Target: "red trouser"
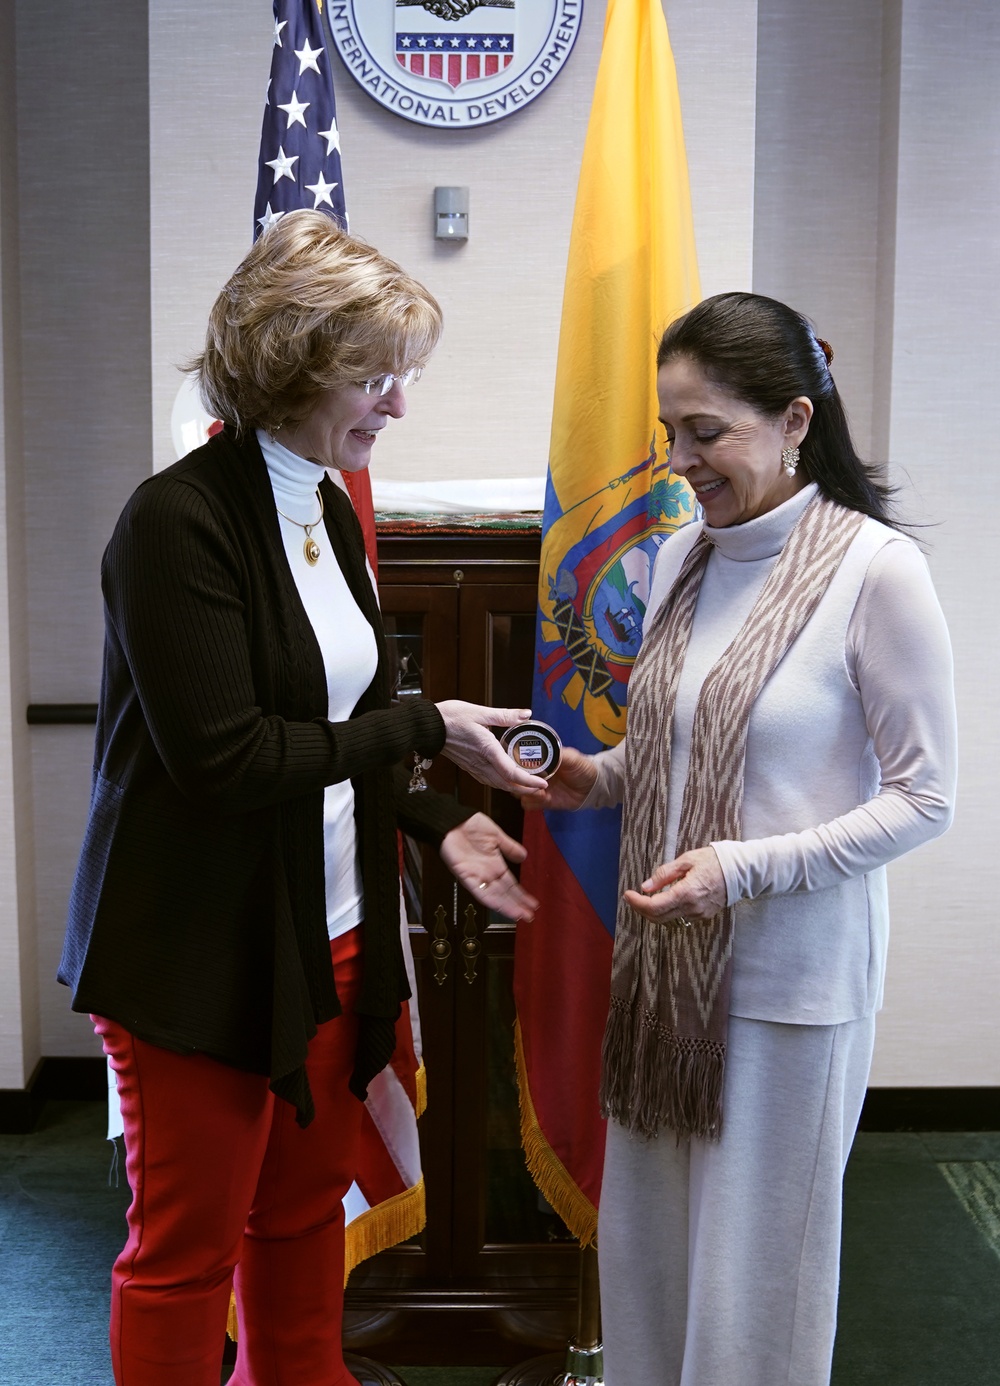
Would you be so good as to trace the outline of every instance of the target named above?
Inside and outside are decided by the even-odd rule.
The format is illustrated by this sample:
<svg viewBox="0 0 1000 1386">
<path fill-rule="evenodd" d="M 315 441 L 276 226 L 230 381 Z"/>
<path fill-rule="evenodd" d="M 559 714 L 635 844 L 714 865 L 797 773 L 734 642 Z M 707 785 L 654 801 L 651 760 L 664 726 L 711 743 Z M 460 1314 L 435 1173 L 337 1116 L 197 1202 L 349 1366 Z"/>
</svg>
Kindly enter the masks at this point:
<svg viewBox="0 0 1000 1386">
<path fill-rule="evenodd" d="M 238 1070 L 199 1054 L 180 1055 L 133 1037 L 114 1021 L 93 1017 L 117 1078 L 124 1123 L 127 1171 L 133 1197 L 128 1214 L 129 1236 L 112 1272 L 111 1348 L 116 1386 L 218 1386 L 234 1268 L 239 1317 L 238 1359 L 232 1386 L 357 1386 L 343 1363 L 341 1341 L 344 1265 L 344 1217 L 341 1199 L 354 1179 L 363 1105 L 347 1090 L 356 1048 L 357 1024 L 353 1011 L 361 979 L 361 929 L 332 941 L 337 992 L 345 1014 L 321 1026 L 309 1048 L 308 1070 L 317 1116 L 305 1130 L 297 1127 L 293 1107 L 270 1094 L 267 1077 Z"/>
</svg>

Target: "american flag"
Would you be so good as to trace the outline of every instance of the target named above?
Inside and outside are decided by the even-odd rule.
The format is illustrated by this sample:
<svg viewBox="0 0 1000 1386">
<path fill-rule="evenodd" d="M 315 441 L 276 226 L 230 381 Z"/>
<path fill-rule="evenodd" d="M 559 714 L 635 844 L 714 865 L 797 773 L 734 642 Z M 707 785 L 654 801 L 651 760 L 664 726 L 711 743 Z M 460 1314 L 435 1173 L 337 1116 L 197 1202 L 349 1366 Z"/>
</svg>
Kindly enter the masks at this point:
<svg viewBox="0 0 1000 1386">
<path fill-rule="evenodd" d="M 396 57 L 401 66 L 413 74 L 447 82 L 454 89 L 464 82 L 495 75 L 509 66 L 514 54 L 514 38 L 513 34 L 483 33 L 454 35 L 427 33 L 396 33 Z"/>
<path fill-rule="evenodd" d="M 321 18 L 316 0 L 273 0 L 274 26 L 270 76 L 262 125 L 254 216 L 254 238 L 288 211 L 304 207 L 322 209 L 337 217 L 346 230 L 347 222 L 335 97 L 329 54 L 324 43 Z"/>
</svg>

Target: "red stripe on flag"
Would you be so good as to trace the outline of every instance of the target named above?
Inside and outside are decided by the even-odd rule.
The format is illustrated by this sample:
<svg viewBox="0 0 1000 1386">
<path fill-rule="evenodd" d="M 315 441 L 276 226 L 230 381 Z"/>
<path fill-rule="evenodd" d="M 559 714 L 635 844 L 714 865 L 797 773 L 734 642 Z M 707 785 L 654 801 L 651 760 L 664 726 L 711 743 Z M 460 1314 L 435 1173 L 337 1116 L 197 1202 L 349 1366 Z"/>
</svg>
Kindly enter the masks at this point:
<svg viewBox="0 0 1000 1386">
<path fill-rule="evenodd" d="M 478 79 L 480 75 L 480 59 L 479 55 L 473 55 L 469 54 L 466 60 L 466 80 Z"/>
<path fill-rule="evenodd" d="M 396 55 L 398 63 L 406 69 L 406 55 L 397 51 Z"/>
<path fill-rule="evenodd" d="M 512 60 L 513 54 L 505 54 L 503 58 L 503 65 L 505 69 L 510 64 Z"/>
<path fill-rule="evenodd" d="M 448 54 L 448 74 L 447 79 L 450 85 L 454 88 L 461 84 L 462 78 L 462 59 L 460 54 Z"/>
<path fill-rule="evenodd" d="M 411 71 L 417 75 L 424 75 L 424 54 L 413 54 L 411 60 Z"/>
<path fill-rule="evenodd" d="M 545 1140 L 581 1190 L 596 1207 L 600 1193 L 604 1146 L 604 1125 L 599 1118 L 598 1101 L 601 1049 L 609 1002 L 612 940 L 553 840 L 540 812 L 525 814 L 524 843 L 528 850 L 528 864 L 539 868 L 524 875 L 540 904 L 532 925 L 519 927 L 516 941 L 514 991 L 520 1021 L 530 1096 Z M 610 861 L 607 869 L 617 871 L 617 861 Z"/>
<path fill-rule="evenodd" d="M 377 580 L 377 539 L 370 476 L 366 469 L 358 473 L 341 472 L 349 495 L 361 526 L 367 559 Z"/>
<path fill-rule="evenodd" d="M 489 54 L 485 56 L 484 73 L 485 77 L 495 74 L 499 69 L 499 56 L 495 54 Z"/>
<path fill-rule="evenodd" d="M 437 79 L 441 79 L 443 75 L 443 56 L 440 54 L 431 54 L 429 57 L 429 77 Z"/>
<path fill-rule="evenodd" d="M 367 1201 L 372 1207 L 404 1192 L 406 1187 L 366 1106 L 363 1112 L 358 1164 L 357 1183 Z"/>
</svg>

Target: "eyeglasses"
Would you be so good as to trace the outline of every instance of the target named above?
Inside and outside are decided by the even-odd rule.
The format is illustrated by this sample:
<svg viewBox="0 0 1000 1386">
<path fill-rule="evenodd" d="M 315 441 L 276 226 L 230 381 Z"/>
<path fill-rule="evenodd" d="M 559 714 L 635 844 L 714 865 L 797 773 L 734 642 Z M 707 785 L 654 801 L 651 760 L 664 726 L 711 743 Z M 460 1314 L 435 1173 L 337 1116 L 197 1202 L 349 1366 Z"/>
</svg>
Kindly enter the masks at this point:
<svg viewBox="0 0 1000 1386">
<path fill-rule="evenodd" d="M 390 391 L 394 383 L 398 381 L 401 386 L 407 387 L 421 378 L 423 367 L 419 366 L 413 366 L 399 374 L 388 373 L 369 378 L 359 383 L 368 395 L 384 396 Z"/>
</svg>

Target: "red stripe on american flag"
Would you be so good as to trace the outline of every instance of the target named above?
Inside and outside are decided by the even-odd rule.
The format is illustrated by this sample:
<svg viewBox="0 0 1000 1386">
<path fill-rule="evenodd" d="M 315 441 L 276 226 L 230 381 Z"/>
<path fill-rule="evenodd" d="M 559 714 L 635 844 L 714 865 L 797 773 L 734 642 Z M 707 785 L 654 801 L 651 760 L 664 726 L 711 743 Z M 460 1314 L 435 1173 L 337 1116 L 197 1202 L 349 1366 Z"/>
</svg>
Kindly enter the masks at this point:
<svg viewBox="0 0 1000 1386">
<path fill-rule="evenodd" d="M 484 75 L 488 76 L 496 74 L 499 69 L 499 56 L 495 54 L 489 54 L 485 56 Z"/>
<path fill-rule="evenodd" d="M 505 69 L 511 62 L 514 54 L 503 54 L 503 65 Z"/>
<path fill-rule="evenodd" d="M 443 58 L 441 54 L 430 54 L 428 63 L 429 71 L 428 75 L 432 78 L 441 79 L 443 75 Z"/>
<path fill-rule="evenodd" d="M 398 63 L 406 69 L 406 57 L 403 53 L 397 52 L 396 55 Z"/>
<path fill-rule="evenodd" d="M 448 74 L 447 79 L 450 85 L 455 88 L 462 83 L 462 59 L 460 54 L 448 54 Z"/>
<path fill-rule="evenodd" d="M 413 54 L 411 60 L 411 71 L 417 75 L 424 75 L 424 54 Z"/>
<path fill-rule="evenodd" d="M 478 79 L 480 76 L 480 56 L 471 54 L 466 57 L 466 80 Z"/>
</svg>

